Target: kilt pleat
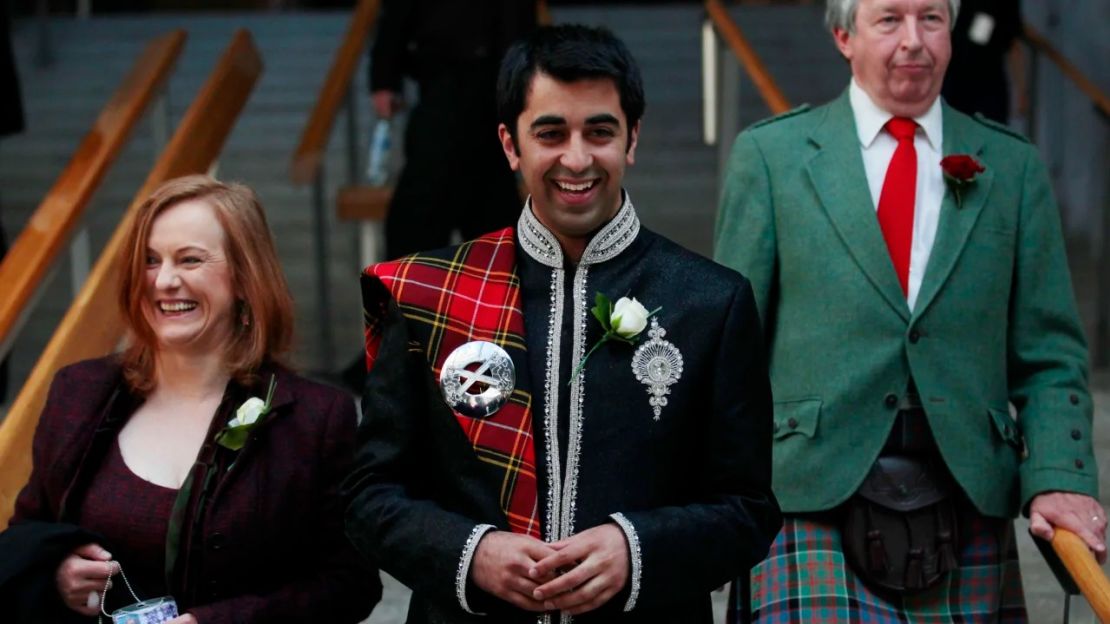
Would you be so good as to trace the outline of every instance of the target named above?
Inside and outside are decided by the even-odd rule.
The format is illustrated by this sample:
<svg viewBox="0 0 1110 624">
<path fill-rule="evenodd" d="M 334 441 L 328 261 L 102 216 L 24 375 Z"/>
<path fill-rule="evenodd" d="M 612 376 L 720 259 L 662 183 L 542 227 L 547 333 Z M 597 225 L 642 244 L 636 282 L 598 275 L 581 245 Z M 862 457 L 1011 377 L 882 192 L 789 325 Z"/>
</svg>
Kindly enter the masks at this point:
<svg viewBox="0 0 1110 624">
<path fill-rule="evenodd" d="M 766 559 L 751 570 L 751 621 L 760 624 L 800 623 L 861 624 L 943 624 L 986 623 L 1017 624 L 1027 622 L 1017 552 L 1011 520 L 984 517 L 966 508 L 959 519 L 961 549 L 958 558 L 959 567 L 936 586 L 923 592 L 904 597 L 870 588 L 857 577 L 845 559 L 835 514 L 812 514 L 788 516 Z M 729 622 L 747 622 L 739 592 L 734 592 L 730 602 Z"/>
</svg>

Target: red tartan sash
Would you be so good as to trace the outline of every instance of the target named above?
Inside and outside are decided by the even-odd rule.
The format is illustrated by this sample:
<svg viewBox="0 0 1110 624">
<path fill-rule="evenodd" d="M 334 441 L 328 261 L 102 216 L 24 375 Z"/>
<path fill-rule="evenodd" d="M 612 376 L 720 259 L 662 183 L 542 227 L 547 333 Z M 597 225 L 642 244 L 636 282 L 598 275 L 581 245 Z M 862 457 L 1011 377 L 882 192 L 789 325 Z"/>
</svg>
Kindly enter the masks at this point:
<svg viewBox="0 0 1110 624">
<path fill-rule="evenodd" d="M 366 274 L 376 276 L 396 300 L 414 335 L 421 343 L 436 380 L 446 359 L 458 346 L 477 340 L 493 342 L 503 348 L 518 363 L 526 359 L 519 281 L 516 273 L 514 231 L 511 227 L 460 245 L 450 259 L 416 255 L 367 267 Z M 455 413 L 455 417 L 469 439 L 479 460 L 496 466 L 505 473 L 501 482 L 500 503 L 512 531 L 542 538 L 537 506 L 537 483 L 530 394 L 517 388 L 507 403 L 491 416 L 479 419 Z M 372 368 L 380 345 L 380 333 L 366 331 L 367 368 Z"/>
</svg>

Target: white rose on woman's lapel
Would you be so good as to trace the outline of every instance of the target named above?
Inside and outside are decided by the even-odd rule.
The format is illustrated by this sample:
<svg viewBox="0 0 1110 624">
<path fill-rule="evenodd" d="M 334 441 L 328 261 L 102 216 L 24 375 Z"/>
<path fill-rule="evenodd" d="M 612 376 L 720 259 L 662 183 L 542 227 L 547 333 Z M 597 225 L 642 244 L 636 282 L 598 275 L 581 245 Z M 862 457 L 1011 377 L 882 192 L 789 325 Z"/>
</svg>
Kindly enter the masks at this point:
<svg viewBox="0 0 1110 624">
<path fill-rule="evenodd" d="M 267 408 L 266 402 L 260 398 L 256 397 L 252 397 L 246 401 L 237 409 L 235 418 L 227 424 L 231 427 L 254 424 L 265 412 Z"/>
</svg>

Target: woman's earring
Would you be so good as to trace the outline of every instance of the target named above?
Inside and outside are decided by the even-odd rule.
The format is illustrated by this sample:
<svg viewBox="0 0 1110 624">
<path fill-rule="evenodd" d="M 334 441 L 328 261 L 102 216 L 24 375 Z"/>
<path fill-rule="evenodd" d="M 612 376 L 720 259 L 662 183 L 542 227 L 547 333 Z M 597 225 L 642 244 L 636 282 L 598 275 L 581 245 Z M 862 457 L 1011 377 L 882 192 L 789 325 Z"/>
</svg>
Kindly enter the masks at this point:
<svg viewBox="0 0 1110 624">
<path fill-rule="evenodd" d="M 244 300 L 240 300 L 239 305 L 239 319 L 242 326 L 249 327 L 251 323 L 251 317 L 249 305 Z"/>
</svg>

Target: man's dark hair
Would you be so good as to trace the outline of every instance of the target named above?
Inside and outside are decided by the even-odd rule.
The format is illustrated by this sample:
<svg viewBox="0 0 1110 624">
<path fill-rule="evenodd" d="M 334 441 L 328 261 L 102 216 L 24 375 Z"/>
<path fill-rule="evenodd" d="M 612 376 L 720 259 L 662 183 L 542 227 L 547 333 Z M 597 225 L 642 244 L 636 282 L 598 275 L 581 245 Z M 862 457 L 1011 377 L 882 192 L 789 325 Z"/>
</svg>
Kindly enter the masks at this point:
<svg viewBox="0 0 1110 624">
<path fill-rule="evenodd" d="M 622 110 L 627 120 L 630 146 L 632 129 L 643 115 L 645 105 L 642 79 L 639 67 L 624 43 L 606 28 L 569 24 L 538 28 L 530 37 L 514 44 L 506 53 L 501 65 L 497 85 L 498 118 L 508 129 L 518 153 L 519 149 L 516 133 L 516 122 L 526 105 L 527 94 L 537 70 L 563 82 L 572 82 L 583 79 L 608 78 L 614 82 L 618 90 Z"/>
</svg>

